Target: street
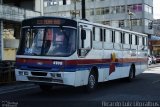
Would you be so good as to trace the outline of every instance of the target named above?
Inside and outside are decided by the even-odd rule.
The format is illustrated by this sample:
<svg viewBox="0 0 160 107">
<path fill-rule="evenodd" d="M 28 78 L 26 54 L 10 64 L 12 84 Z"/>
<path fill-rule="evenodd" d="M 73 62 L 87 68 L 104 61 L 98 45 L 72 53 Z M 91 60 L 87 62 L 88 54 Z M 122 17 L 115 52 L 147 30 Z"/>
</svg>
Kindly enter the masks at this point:
<svg viewBox="0 0 160 107">
<path fill-rule="evenodd" d="M 101 107 L 103 106 L 107 106 L 105 102 L 113 101 L 114 102 L 142 102 L 140 101 L 147 102 L 155 102 L 155 106 L 159 106 L 157 102 L 160 102 L 160 91 L 159 93 L 160 87 L 160 67 L 150 67 L 144 72 L 140 75 L 135 78 L 132 82 L 126 82 L 125 79 L 121 79 L 107 82 L 99 84 L 97 90 L 92 93 L 85 93 L 82 87 L 78 88 L 68 87 L 59 87 L 53 88 L 53 90 L 49 92 L 42 92 L 37 85 L 30 84 L 22 85 L 17 88 L 12 86 L 8 87 L 0 87 L 0 98 L 2 107 L 7 107 L 6 104 L 10 105 L 9 107 L 13 106 L 16 107 L 30 107 L 34 106 L 39 107 L 44 106 L 48 107 L 49 106 L 53 107 L 56 106 L 63 106 L 67 107 L 72 106 L 80 107 L 84 106 L 88 107 L 89 106 L 97 106 Z"/>
</svg>

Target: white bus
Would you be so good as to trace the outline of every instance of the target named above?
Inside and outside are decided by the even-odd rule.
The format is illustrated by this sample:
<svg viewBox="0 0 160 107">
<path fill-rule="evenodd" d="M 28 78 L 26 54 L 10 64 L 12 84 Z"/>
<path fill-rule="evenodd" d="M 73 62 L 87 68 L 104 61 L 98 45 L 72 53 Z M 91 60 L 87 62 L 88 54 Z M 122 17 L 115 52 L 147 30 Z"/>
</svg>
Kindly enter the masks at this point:
<svg viewBox="0 0 160 107">
<path fill-rule="evenodd" d="M 16 67 L 15 71 L 16 75 L 16 80 L 19 81 L 38 83 L 42 90 L 48 90 L 52 88 L 55 84 L 66 85 L 77 87 L 80 86 L 86 86 L 87 91 L 91 91 L 95 89 L 98 82 L 102 82 L 122 78 L 126 78 L 131 81 L 137 75 L 143 72 L 147 67 L 147 47 L 148 43 L 147 39 L 147 35 L 140 33 L 135 32 L 122 29 L 94 23 L 82 20 L 74 20 L 65 18 L 55 17 L 37 17 L 35 18 L 27 19 L 22 22 L 21 38 L 19 48 L 17 52 L 16 61 Z"/>
</svg>

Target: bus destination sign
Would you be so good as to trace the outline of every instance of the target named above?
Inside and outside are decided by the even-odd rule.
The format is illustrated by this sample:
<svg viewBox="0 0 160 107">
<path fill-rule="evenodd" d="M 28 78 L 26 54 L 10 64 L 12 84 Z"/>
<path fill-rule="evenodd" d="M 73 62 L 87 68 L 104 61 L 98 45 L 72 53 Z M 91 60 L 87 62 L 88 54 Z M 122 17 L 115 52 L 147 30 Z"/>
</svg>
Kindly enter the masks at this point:
<svg viewBox="0 0 160 107">
<path fill-rule="evenodd" d="M 47 25 L 56 26 L 68 26 L 77 27 L 77 22 L 71 19 L 57 18 L 52 17 L 54 18 L 51 17 L 43 17 L 41 18 L 37 18 L 27 19 L 22 22 L 22 26 L 49 26 Z"/>
<path fill-rule="evenodd" d="M 39 19 L 38 21 L 37 19 L 37 24 L 40 25 L 53 25 L 51 24 L 56 25 L 61 25 L 62 24 L 61 20 L 57 19 Z"/>
</svg>

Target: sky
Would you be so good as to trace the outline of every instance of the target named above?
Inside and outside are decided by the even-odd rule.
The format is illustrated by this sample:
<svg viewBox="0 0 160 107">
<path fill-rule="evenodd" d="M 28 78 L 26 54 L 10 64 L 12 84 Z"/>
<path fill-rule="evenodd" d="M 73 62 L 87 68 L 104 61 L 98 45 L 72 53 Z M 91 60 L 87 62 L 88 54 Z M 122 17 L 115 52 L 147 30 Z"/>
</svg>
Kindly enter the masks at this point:
<svg viewBox="0 0 160 107">
<path fill-rule="evenodd" d="M 156 19 L 160 19 L 160 0 L 153 0 L 153 17 Z"/>
</svg>

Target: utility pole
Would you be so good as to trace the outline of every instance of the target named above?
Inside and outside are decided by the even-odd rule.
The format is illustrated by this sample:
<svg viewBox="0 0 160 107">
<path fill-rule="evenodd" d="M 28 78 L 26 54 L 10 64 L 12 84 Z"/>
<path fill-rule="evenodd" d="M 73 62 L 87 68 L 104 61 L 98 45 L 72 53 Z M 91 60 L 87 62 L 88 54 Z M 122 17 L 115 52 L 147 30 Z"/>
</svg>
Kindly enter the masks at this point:
<svg viewBox="0 0 160 107">
<path fill-rule="evenodd" d="M 3 60 L 3 20 L 0 20 L 0 60 Z"/>
<path fill-rule="evenodd" d="M 0 60 L 3 60 L 3 20 L 0 20 Z M 4 4 L 3 3 L 3 0 L 0 0 L 0 5 Z"/>
<path fill-rule="evenodd" d="M 66 0 L 63 0 L 63 5 L 66 5 Z"/>
<path fill-rule="evenodd" d="M 76 0 L 74 0 L 74 17 L 76 18 L 77 11 L 76 8 Z"/>
<path fill-rule="evenodd" d="M 82 19 L 86 19 L 85 8 L 85 0 L 82 0 L 81 4 L 82 6 Z"/>
<path fill-rule="evenodd" d="M 129 17 L 130 29 L 132 32 L 132 15 L 133 15 L 135 14 L 129 11 L 128 13 Z"/>
<path fill-rule="evenodd" d="M 0 4 L 2 5 L 3 4 L 3 0 L 0 0 Z"/>
</svg>

